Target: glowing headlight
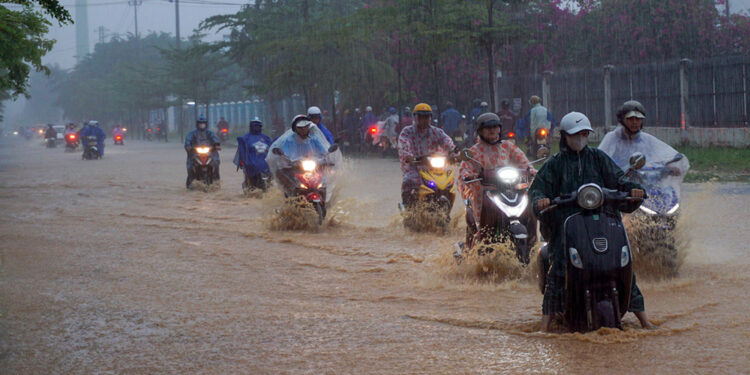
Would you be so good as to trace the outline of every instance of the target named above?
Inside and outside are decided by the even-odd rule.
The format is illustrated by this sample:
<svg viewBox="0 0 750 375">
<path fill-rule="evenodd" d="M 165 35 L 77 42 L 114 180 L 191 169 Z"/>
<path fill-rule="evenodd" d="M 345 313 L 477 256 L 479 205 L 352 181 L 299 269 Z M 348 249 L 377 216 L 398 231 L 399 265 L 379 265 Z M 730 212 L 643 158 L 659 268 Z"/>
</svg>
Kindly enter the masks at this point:
<svg viewBox="0 0 750 375">
<path fill-rule="evenodd" d="M 446 158 L 441 156 L 442 157 L 432 157 L 428 158 L 431 167 L 436 169 L 440 169 L 445 168 L 446 164 Z"/>
<path fill-rule="evenodd" d="M 207 154 L 210 152 L 211 148 L 206 146 L 202 146 L 200 147 L 196 147 L 195 150 L 197 153 L 202 155 Z"/>
<path fill-rule="evenodd" d="M 303 171 L 307 172 L 311 172 L 315 170 L 317 166 L 316 162 L 312 160 L 307 159 L 302 161 L 301 164 Z"/>
<path fill-rule="evenodd" d="M 598 185 L 591 183 L 593 184 L 586 184 L 580 187 L 578 191 L 577 198 L 577 202 L 579 206 L 583 208 L 588 210 L 592 210 L 600 207 L 603 203 L 603 194 L 601 189 Z"/>
<path fill-rule="evenodd" d="M 18 131 L 14 131 L 13 134 L 14 135 L 18 135 Z"/>
<path fill-rule="evenodd" d="M 503 184 L 511 185 L 517 183 L 520 178 L 520 174 L 516 168 L 510 167 L 504 167 L 498 170 L 497 175 L 500 180 Z"/>
</svg>

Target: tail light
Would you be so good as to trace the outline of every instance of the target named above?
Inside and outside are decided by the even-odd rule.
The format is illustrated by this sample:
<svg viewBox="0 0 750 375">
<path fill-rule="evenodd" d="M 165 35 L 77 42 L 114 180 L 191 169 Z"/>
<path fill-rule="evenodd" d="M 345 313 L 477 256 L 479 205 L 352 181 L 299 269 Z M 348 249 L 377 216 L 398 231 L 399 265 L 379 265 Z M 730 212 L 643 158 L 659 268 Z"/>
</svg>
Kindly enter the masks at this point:
<svg viewBox="0 0 750 375">
<path fill-rule="evenodd" d="M 543 129 L 539 129 L 538 134 L 539 132 L 539 135 L 543 137 L 547 135 L 548 133 L 547 129 L 541 128 Z"/>
<path fill-rule="evenodd" d="M 153 130 L 149 128 L 148 130 L 147 128 L 147 132 L 151 132 Z"/>
<path fill-rule="evenodd" d="M 376 134 L 378 130 L 379 129 L 375 126 L 372 126 L 370 129 L 370 133 L 372 134 Z"/>
<path fill-rule="evenodd" d="M 71 140 L 72 141 L 76 139 L 76 135 L 74 134 L 69 134 L 68 136 L 69 140 Z"/>
<path fill-rule="evenodd" d="M 221 131 L 223 132 L 221 133 L 227 133 L 228 131 L 228 129 L 227 128 L 223 128 Z"/>
<path fill-rule="evenodd" d="M 122 136 L 119 136 L 119 135 L 114 138 L 117 140 L 121 140 L 122 138 Z"/>
<path fill-rule="evenodd" d="M 515 132 L 509 132 L 508 135 L 509 138 L 515 138 L 515 134 L 516 136 Z"/>
</svg>

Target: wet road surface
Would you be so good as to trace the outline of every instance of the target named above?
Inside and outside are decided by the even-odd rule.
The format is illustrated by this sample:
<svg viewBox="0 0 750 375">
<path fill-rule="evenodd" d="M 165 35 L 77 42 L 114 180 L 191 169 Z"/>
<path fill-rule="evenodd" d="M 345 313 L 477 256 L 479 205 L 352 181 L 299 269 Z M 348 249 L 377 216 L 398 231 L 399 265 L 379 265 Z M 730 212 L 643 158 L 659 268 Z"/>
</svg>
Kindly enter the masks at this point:
<svg viewBox="0 0 750 375">
<path fill-rule="evenodd" d="M 660 328 L 644 332 L 632 314 L 625 316 L 626 331 L 602 331 L 586 334 L 539 334 L 541 298 L 529 269 L 522 278 L 504 281 L 484 276 L 481 267 L 455 267 L 450 256 L 454 243 L 462 238 L 463 224 L 458 224 L 445 236 L 407 233 L 400 225 L 396 207 L 400 183 L 399 163 L 391 159 L 348 160 L 336 205 L 329 212 L 329 220 L 318 233 L 271 231 L 268 223 L 282 199 L 275 191 L 260 199 L 242 196 L 240 175 L 231 163 L 235 149 L 222 150 L 222 189 L 212 193 L 185 190 L 184 152 L 180 144 L 127 142 L 124 147 L 107 145 L 103 161 L 81 161 L 79 153 L 64 153 L 62 148 L 46 149 L 35 142 L 14 142 L 3 138 L 0 149 L 0 374 L 317 373 L 747 373 L 747 343 L 750 338 L 748 251 L 750 236 L 744 225 L 750 220 L 748 185 L 692 185 L 686 188 L 681 234 L 688 237 L 687 257 L 678 278 L 660 282 L 638 276 L 650 315 Z M 459 202 L 453 212 L 457 224 L 464 207 Z"/>
</svg>

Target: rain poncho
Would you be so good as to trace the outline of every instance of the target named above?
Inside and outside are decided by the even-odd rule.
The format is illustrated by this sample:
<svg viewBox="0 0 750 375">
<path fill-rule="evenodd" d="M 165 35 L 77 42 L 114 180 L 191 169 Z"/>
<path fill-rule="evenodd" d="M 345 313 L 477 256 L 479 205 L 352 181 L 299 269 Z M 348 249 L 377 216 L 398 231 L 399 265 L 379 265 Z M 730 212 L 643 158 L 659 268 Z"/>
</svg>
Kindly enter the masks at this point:
<svg viewBox="0 0 750 375">
<path fill-rule="evenodd" d="M 421 182 L 418 167 L 406 162 L 407 157 L 415 158 L 432 154 L 438 152 L 448 154 L 452 152 L 455 147 L 452 139 L 445 134 L 442 129 L 431 126 L 424 130 L 418 130 L 417 125 L 412 125 L 404 128 L 401 133 L 398 140 L 398 147 L 403 177 L 402 192 L 409 191 L 413 189 L 418 188 Z"/>
<path fill-rule="evenodd" d="M 251 132 L 237 138 L 238 146 L 234 159 L 234 164 L 243 169 L 249 179 L 259 174 L 269 172 L 269 167 L 265 159 L 270 150 L 271 141 L 270 137 L 260 132 L 256 133 Z"/>
<path fill-rule="evenodd" d="M 398 135 L 397 131 L 398 125 L 398 115 L 393 114 L 383 121 L 379 121 L 375 124 L 378 130 L 373 136 L 372 144 L 375 145 L 380 143 L 382 137 L 387 137 L 391 144 L 395 146 L 398 141 Z"/>
<path fill-rule="evenodd" d="M 80 138 L 82 142 L 83 147 L 84 151 L 88 146 L 87 136 L 95 136 L 97 139 L 97 147 L 99 154 L 103 156 L 104 144 L 104 140 L 106 139 L 106 135 L 102 129 L 96 126 L 87 125 L 81 132 Z"/>
<path fill-rule="evenodd" d="M 186 162 L 186 168 L 190 169 L 191 165 L 192 149 L 199 145 L 203 145 L 212 146 L 216 144 L 220 144 L 220 141 L 216 135 L 210 130 L 204 130 L 194 129 L 186 135 L 184 146 L 187 151 L 188 149 L 188 154 Z M 216 149 L 212 147 L 211 156 L 217 168 L 220 163 L 220 158 L 219 153 Z"/>
<path fill-rule="evenodd" d="M 537 201 L 544 198 L 553 199 L 561 195 L 576 192 L 579 187 L 587 183 L 595 183 L 602 187 L 627 192 L 635 188 L 642 189 L 640 185 L 630 182 L 626 179 L 622 170 L 601 150 L 586 146 L 578 153 L 569 148 L 563 136 L 560 142 L 560 152 L 547 161 L 538 172 L 528 192 L 535 213 L 540 220 L 541 232 L 548 242 L 551 265 L 548 274 L 543 304 L 543 314 L 549 315 L 563 311 L 563 298 L 565 267 L 562 230 L 565 219 L 572 214 L 582 210 L 576 205 L 568 205 L 557 207 L 540 217 L 537 208 Z M 634 281 L 629 311 L 644 311 L 643 299 Z"/>
<path fill-rule="evenodd" d="M 301 159 L 310 158 L 318 160 L 325 156 L 326 162 L 334 166 L 340 166 L 343 159 L 340 149 L 328 155 L 329 144 L 321 130 L 315 125 L 311 123 L 308 137 L 304 139 L 295 133 L 292 129 L 288 129 L 285 133 L 280 136 L 271 144 L 270 149 L 278 148 L 283 151 L 284 156 L 276 155 L 270 150 L 266 160 L 271 171 L 282 185 L 283 181 L 279 180 L 279 171 L 290 167 L 289 161 L 293 162 Z M 325 178 L 327 185 L 329 191 L 333 191 L 333 187 L 335 172 L 335 168 L 326 168 L 325 173 Z M 330 200 L 332 194 L 326 194 L 326 201 Z"/>
<path fill-rule="evenodd" d="M 529 162 L 523 151 L 509 141 L 505 141 L 492 145 L 484 142 L 477 138 L 477 143 L 470 148 L 474 158 L 481 163 L 481 168 L 473 161 L 462 161 L 459 168 L 459 189 L 464 199 L 472 199 L 472 208 L 476 221 L 479 222 L 482 206 L 482 199 L 480 199 L 484 190 L 481 183 L 475 182 L 468 184 L 464 182 L 464 178 L 469 177 L 475 178 L 480 176 L 482 168 L 489 169 L 511 165 L 517 168 L 524 170 L 530 167 Z"/>
<path fill-rule="evenodd" d="M 667 194 L 670 201 L 673 199 L 679 202 L 680 194 L 680 185 L 690 166 L 688 159 L 684 156 L 681 160 L 669 164 L 669 166 L 679 169 L 679 175 L 673 175 L 666 173 L 661 173 L 665 163 L 672 160 L 678 153 L 675 149 L 650 134 L 640 131 L 632 136 L 628 134 L 622 125 L 618 125 L 616 129 L 606 134 L 598 148 L 609 155 L 622 170 L 627 171 L 630 167 L 629 159 L 633 153 L 639 152 L 645 156 L 646 164 L 640 171 L 644 178 L 637 181 L 645 186 L 650 199 L 643 203 L 646 205 L 659 204 L 658 200 L 662 199 L 663 193 Z M 668 205 L 673 202 L 660 202 Z"/>
</svg>

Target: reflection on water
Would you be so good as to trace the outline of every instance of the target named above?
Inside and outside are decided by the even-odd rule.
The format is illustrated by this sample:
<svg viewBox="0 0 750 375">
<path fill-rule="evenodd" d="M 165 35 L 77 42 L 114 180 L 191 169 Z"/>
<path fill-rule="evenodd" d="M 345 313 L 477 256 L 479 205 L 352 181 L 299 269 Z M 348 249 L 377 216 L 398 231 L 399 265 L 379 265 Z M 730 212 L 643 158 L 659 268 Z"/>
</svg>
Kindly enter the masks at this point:
<svg viewBox="0 0 750 375">
<path fill-rule="evenodd" d="M 732 195 L 709 185 L 696 185 L 686 190 L 677 233 L 687 241 L 676 246 L 686 254 L 676 277 L 639 278 L 647 309 L 659 329 L 643 331 L 631 313 L 624 316 L 625 331 L 605 329 L 585 334 L 538 333 L 542 298 L 536 285 L 534 258 L 527 267 L 520 264 L 507 244 L 495 244 L 491 255 L 470 255 L 459 266 L 451 255 L 464 236 L 463 204 L 457 199 L 446 233 L 416 232 L 405 229 L 396 205 L 400 197 L 399 163 L 389 159 L 347 161 L 336 184 L 339 190 L 323 225 L 315 230 L 297 224 L 315 213 L 287 203 L 276 187 L 256 198 L 243 195 L 241 173 L 224 167 L 221 188 L 208 194 L 185 190 L 184 153 L 179 145 L 131 142 L 98 161 L 82 162 L 79 155 L 0 139 L 0 333 L 0 373 L 527 373 L 631 372 L 635 365 L 643 373 L 688 372 L 744 373 L 750 304 L 744 297 L 749 286 L 747 247 L 750 237 L 744 227 L 750 218 L 745 195 Z M 221 155 L 229 161 L 235 150 L 225 149 Z"/>
</svg>

